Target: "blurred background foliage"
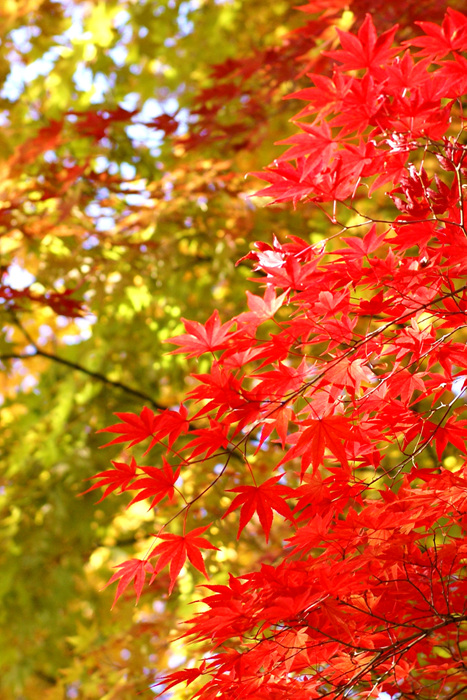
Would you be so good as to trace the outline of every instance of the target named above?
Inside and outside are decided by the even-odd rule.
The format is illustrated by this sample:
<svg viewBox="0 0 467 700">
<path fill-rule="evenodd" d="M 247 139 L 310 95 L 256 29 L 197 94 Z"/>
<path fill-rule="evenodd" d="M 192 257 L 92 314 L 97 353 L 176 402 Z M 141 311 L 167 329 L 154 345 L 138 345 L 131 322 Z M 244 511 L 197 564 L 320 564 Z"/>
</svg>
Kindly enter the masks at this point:
<svg viewBox="0 0 467 700">
<path fill-rule="evenodd" d="M 430 1 L 386 2 L 317 0 L 298 13 L 292 0 L 138 0 L 3 0 L 0 9 L 0 374 L 0 569 L 0 698 L 17 700 L 38 698 L 129 699 L 148 688 L 158 673 L 185 661 L 179 620 L 194 615 L 200 580 L 191 569 L 168 599 L 162 576 L 134 607 L 132 595 L 110 611 L 114 590 L 103 589 L 113 567 L 132 553 L 145 552 L 148 535 L 160 527 L 158 513 L 142 502 L 122 511 L 122 496 L 95 505 L 97 491 L 78 498 L 90 476 L 106 469 L 110 458 L 124 460 L 117 448 L 99 451 L 104 441 L 95 431 L 114 422 L 112 413 L 178 405 L 187 389 L 186 372 L 204 368 L 167 353 L 166 339 L 183 331 L 181 316 L 204 322 L 216 307 L 224 319 L 243 310 L 245 289 L 253 289 L 249 265 L 234 266 L 254 241 L 297 234 L 315 241 L 333 231 L 325 216 L 310 207 L 267 207 L 252 196 L 258 183 L 244 173 L 260 170 L 282 152 L 273 144 L 294 132 L 289 120 L 298 110 L 297 102 L 281 98 L 307 82 L 306 73 L 330 70 L 321 52 L 336 43 L 335 27 L 356 28 L 370 9 L 380 30 L 399 20 L 402 34 L 415 19 L 441 19 L 447 3 Z M 280 537 L 261 552 L 262 541 L 251 524 L 247 541 L 234 546 L 237 524 L 228 522 L 210 533 L 220 550 L 208 559 L 212 581 L 223 580 L 223 561 L 236 574 L 260 560 L 272 561 L 281 546 Z M 203 476 L 193 472 L 193 494 Z M 208 494 L 215 509 L 215 488 Z"/>
</svg>

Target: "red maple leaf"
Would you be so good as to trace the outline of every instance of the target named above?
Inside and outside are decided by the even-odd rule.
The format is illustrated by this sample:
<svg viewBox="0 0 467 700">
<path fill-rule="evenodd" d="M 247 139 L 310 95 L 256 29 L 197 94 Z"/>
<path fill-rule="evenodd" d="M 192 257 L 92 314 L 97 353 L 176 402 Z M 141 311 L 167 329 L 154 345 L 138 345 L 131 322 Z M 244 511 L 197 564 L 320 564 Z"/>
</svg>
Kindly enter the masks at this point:
<svg viewBox="0 0 467 700">
<path fill-rule="evenodd" d="M 192 434 L 197 436 L 186 445 L 184 449 L 191 449 L 190 458 L 193 458 L 205 453 L 205 458 L 209 457 L 218 450 L 225 449 L 229 443 L 228 434 L 229 430 L 229 426 L 225 424 L 209 418 L 210 428 L 203 428 L 192 431 Z"/>
<path fill-rule="evenodd" d="M 187 558 L 187 556 L 192 565 L 207 578 L 209 578 L 207 574 L 202 556 L 199 550 L 204 549 L 219 550 L 219 548 L 210 543 L 207 539 L 198 536 L 210 528 L 208 526 L 195 529 L 185 535 L 166 534 L 158 535 L 158 538 L 164 540 L 155 547 L 151 554 L 151 557 L 158 556 L 159 558 L 154 568 L 153 575 L 150 581 L 151 584 L 157 575 L 166 565 L 170 565 L 169 571 L 170 575 L 169 595 L 172 592 L 178 576 Z"/>
<path fill-rule="evenodd" d="M 314 83 L 314 87 L 309 88 L 305 88 L 287 96 L 290 99 L 301 99 L 310 102 L 295 118 L 309 115 L 310 113 L 317 112 L 321 117 L 335 109 L 340 105 L 353 79 L 340 73 L 335 72 L 331 78 L 315 73 L 308 74 L 309 79 Z"/>
<path fill-rule="evenodd" d="M 306 161 L 302 173 L 302 177 L 307 177 L 309 173 L 319 170 L 329 162 L 337 150 L 340 140 L 339 136 L 333 138 L 330 126 L 327 122 L 323 122 L 317 125 L 311 125 L 304 122 L 297 122 L 297 124 L 304 133 L 298 133 L 283 141 L 277 142 L 280 144 L 295 144 L 278 159 L 278 162 L 300 157 L 306 157 Z"/>
<path fill-rule="evenodd" d="M 212 352 L 216 350 L 222 349 L 228 346 L 228 341 L 232 339 L 235 334 L 228 332 L 233 324 L 233 320 L 224 324 L 220 324 L 219 313 L 216 309 L 204 325 L 200 323 L 182 318 L 182 320 L 188 333 L 170 338 L 166 342 L 182 346 L 169 354 L 187 353 L 187 357 L 196 357 L 208 352 Z"/>
<path fill-rule="evenodd" d="M 294 415 L 293 411 L 289 406 L 279 403 L 276 408 L 269 407 L 266 416 L 262 420 L 263 425 L 261 435 L 258 442 L 257 452 L 259 451 L 266 440 L 275 428 L 281 442 L 282 448 L 284 448 L 287 436 L 289 421 L 293 419 Z"/>
<path fill-rule="evenodd" d="M 264 295 L 264 298 L 254 295 L 248 291 L 246 293 L 248 301 L 249 312 L 245 312 L 236 317 L 235 320 L 252 327 L 254 329 L 266 320 L 273 317 L 274 315 L 282 305 L 287 295 L 285 292 L 276 297 L 274 289 L 272 285 L 267 285 Z"/>
<path fill-rule="evenodd" d="M 389 389 L 391 394 L 395 399 L 399 394 L 403 403 L 408 403 L 416 390 L 423 392 L 425 388 L 425 384 L 421 377 L 422 377 L 422 373 L 411 373 L 406 369 L 401 369 L 392 377 L 388 378 L 389 384 Z"/>
<path fill-rule="evenodd" d="M 15 151 L 9 160 L 10 166 L 24 166 L 24 164 L 30 163 L 37 159 L 41 154 L 48 150 L 54 150 L 60 143 L 62 139 L 63 120 L 51 120 L 49 124 L 41 128 L 36 136 L 29 139 L 22 143 Z"/>
<path fill-rule="evenodd" d="M 259 486 L 238 486 L 227 491 L 238 493 L 223 516 L 223 519 L 234 510 L 241 506 L 239 529 L 237 535 L 237 539 L 256 511 L 266 537 L 267 543 L 273 519 L 273 509 L 285 518 L 293 522 L 292 512 L 283 497 L 292 497 L 294 492 L 291 488 L 277 483 L 282 477 L 282 473 L 269 479 Z"/>
<path fill-rule="evenodd" d="M 424 32 L 426 36 L 412 38 L 408 43 L 412 46 L 417 46 L 422 48 L 418 55 L 423 55 L 433 59 L 445 56 L 451 52 L 467 50 L 467 17 L 452 8 L 448 8 L 441 27 L 431 22 L 422 21 L 416 22 Z"/>
<path fill-rule="evenodd" d="M 138 602 L 143 589 L 147 573 L 153 573 L 153 568 L 149 561 L 137 559 L 131 559 L 120 564 L 115 567 L 118 571 L 113 575 L 106 585 L 107 586 L 120 579 L 116 592 L 112 607 L 113 608 L 118 599 L 129 585 L 133 581 L 136 594 L 136 602 Z"/>
<path fill-rule="evenodd" d="M 98 503 L 108 496 L 112 492 L 119 488 L 121 492 L 127 489 L 129 484 L 136 474 L 137 464 L 132 456 L 130 464 L 122 462 L 111 461 L 115 468 L 101 472 L 89 479 L 100 479 L 88 489 L 78 495 L 83 495 L 91 491 L 101 487 L 107 487 Z"/>
<path fill-rule="evenodd" d="M 168 438 L 168 445 L 171 447 L 180 434 L 187 432 L 189 427 L 189 422 L 187 418 L 188 414 L 186 407 L 182 404 L 179 409 L 168 409 L 160 413 L 158 422 L 157 423 L 157 438 L 159 441 L 166 437 Z M 152 442 L 151 445 L 146 452 L 148 452 L 153 444 Z"/>
<path fill-rule="evenodd" d="M 375 381 L 375 374 L 368 368 L 366 359 L 353 359 L 351 360 L 344 356 L 336 358 L 330 362 L 330 367 L 326 369 L 323 383 L 330 383 L 339 387 L 344 387 L 352 394 L 359 392 L 362 381 L 366 383 L 370 383 Z"/>
<path fill-rule="evenodd" d="M 448 444 L 451 444 L 458 448 L 462 453 L 467 454 L 467 449 L 465 443 L 467 436 L 466 430 L 467 420 L 455 421 L 454 417 L 450 417 L 443 426 L 427 419 L 421 423 L 417 421 L 412 428 L 405 433 L 404 438 L 404 445 L 407 446 L 411 440 L 420 436 L 428 443 L 434 440 L 438 459 L 441 461 L 443 453 Z"/>
<path fill-rule="evenodd" d="M 164 676 L 157 680 L 153 687 L 159 685 L 164 685 L 164 690 L 155 697 L 158 698 L 162 695 L 165 695 L 169 689 L 185 681 L 187 687 L 202 674 L 205 668 L 206 662 L 204 659 L 199 668 L 189 668 L 173 672 Z"/>
<path fill-rule="evenodd" d="M 140 490 L 140 493 L 133 498 L 128 507 L 133 504 L 147 498 L 153 499 L 149 507 L 150 510 L 167 495 L 170 503 L 173 499 L 174 495 L 174 486 L 180 474 L 180 468 L 174 469 L 167 462 L 163 457 L 163 468 L 159 468 L 148 466 L 139 467 L 146 476 L 135 480 L 127 490 Z"/>
<path fill-rule="evenodd" d="M 160 420 L 159 416 L 154 414 L 149 408 L 144 407 L 139 416 L 133 413 L 116 413 L 115 415 L 123 421 L 123 422 L 98 430 L 97 433 L 104 432 L 118 433 L 120 437 L 115 438 L 101 447 L 105 447 L 115 444 L 129 442 L 129 448 L 150 437 L 154 438 L 153 439 L 147 451 L 158 442 L 154 435 L 157 425 Z"/>
<path fill-rule="evenodd" d="M 342 50 L 322 52 L 326 55 L 337 60 L 343 64 L 341 69 L 346 71 L 362 69 L 377 69 L 383 64 L 389 62 L 397 51 L 391 47 L 398 25 L 393 27 L 382 34 L 378 37 L 370 14 L 367 14 L 364 22 L 358 32 L 357 36 L 339 29 L 336 30 L 340 39 Z"/>
<path fill-rule="evenodd" d="M 345 260 L 360 260 L 365 257 L 367 257 L 382 246 L 385 241 L 386 233 L 377 235 L 376 230 L 376 226 L 373 224 L 363 238 L 361 238 L 354 236 L 350 238 L 345 238 L 341 239 L 350 247 L 335 251 L 336 254 L 340 254 Z"/>
<path fill-rule="evenodd" d="M 337 415 L 330 415 L 315 419 L 310 419 L 303 421 L 302 425 L 306 427 L 298 433 L 288 437 L 289 442 L 293 439 L 297 442 L 279 463 L 282 464 L 297 456 L 302 456 L 301 468 L 303 474 L 311 463 L 314 473 L 323 462 L 326 448 L 339 460 L 342 466 L 348 467 L 347 454 L 343 443 L 351 437 L 351 425 L 345 416 Z"/>
</svg>

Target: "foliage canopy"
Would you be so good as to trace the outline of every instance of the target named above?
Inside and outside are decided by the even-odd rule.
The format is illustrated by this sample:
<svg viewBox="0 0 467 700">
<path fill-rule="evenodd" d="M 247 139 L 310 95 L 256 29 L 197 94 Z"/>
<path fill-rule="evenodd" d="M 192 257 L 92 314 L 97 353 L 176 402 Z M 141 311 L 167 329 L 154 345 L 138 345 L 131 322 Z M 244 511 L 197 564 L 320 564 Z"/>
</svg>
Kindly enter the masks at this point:
<svg viewBox="0 0 467 700">
<path fill-rule="evenodd" d="M 2 28 L 3 103 L 1 236 L 0 240 L 3 388 L 1 451 L 5 465 L 1 498 L 4 517 L 1 662 L 3 691 L 21 697 L 130 698 L 156 681 L 164 697 L 297 698 L 394 695 L 409 698 L 460 697 L 467 686 L 465 667 L 465 361 L 464 95 L 466 90 L 467 19 L 451 4 L 421 2 L 389 3 L 345 2 L 310 2 L 298 12 L 288 2 L 169 3 L 9 3 Z M 245 172 L 255 172 L 277 204 L 266 208 Z M 98 430 L 109 430 L 115 456 L 110 467 Z M 209 574 L 211 581 L 203 604 L 195 587 Z M 100 592 L 113 565 L 116 585 Z M 184 671 L 188 635 L 192 660 Z M 274 141 L 289 146 L 282 156 Z"/>
</svg>

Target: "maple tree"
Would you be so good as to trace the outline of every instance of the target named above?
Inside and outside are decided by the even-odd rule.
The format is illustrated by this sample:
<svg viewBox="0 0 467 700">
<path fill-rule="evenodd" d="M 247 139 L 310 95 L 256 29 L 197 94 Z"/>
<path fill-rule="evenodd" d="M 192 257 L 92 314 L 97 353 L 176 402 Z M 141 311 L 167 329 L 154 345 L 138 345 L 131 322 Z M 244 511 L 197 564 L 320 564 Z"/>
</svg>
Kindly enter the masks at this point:
<svg viewBox="0 0 467 700">
<path fill-rule="evenodd" d="M 204 584 L 207 594 L 181 636 L 202 646 L 205 655 L 198 666 L 163 674 L 157 681 L 162 694 L 181 683 L 193 684 L 192 698 L 289 698 L 350 697 L 456 698 L 467 691 L 467 623 L 465 571 L 466 488 L 465 349 L 466 270 L 464 97 L 466 89 L 467 16 L 449 7 L 441 25 L 419 20 L 420 34 L 396 43 L 397 25 L 378 33 L 368 13 L 355 34 L 338 28 L 340 47 L 322 52 L 331 61 L 329 74 L 308 73 L 311 85 L 289 95 L 306 103 L 292 122 L 298 131 L 283 142 L 291 147 L 259 176 L 268 183 L 256 195 L 271 197 L 276 204 L 316 206 L 327 221 L 328 237 L 313 243 L 295 235 L 260 243 L 243 258 L 252 262 L 259 294 L 248 294 L 248 309 L 223 321 L 216 310 L 205 323 L 182 319 L 185 332 L 167 340 L 206 369 L 192 374 L 193 387 L 182 407 L 117 414 L 121 422 L 102 430 L 118 435 L 107 444 L 125 444 L 128 456 L 143 442 L 146 460 L 160 454 L 164 466 L 139 466 L 139 458 L 96 475 L 105 493 L 138 491 L 167 516 L 142 557 L 120 563 L 109 584 L 119 580 L 115 600 L 134 587 L 138 599 L 169 566 L 168 594 L 175 589 L 182 567 L 191 565 L 207 577 L 204 549 L 213 550 L 224 521 L 238 522 L 237 540 L 261 534 L 273 542 L 264 562 L 226 581 Z M 184 488 L 193 470 L 203 477 L 198 491 Z M 380 216 L 380 203 L 387 197 L 393 204 L 392 215 Z M 315 13 L 319 4 L 311 2 L 303 10 Z"/>
<path fill-rule="evenodd" d="M 329 657 L 331 625 L 356 639 L 354 654 L 341 657 L 343 676 L 364 657 L 354 628 L 376 646 L 378 624 L 389 623 L 391 610 L 425 609 L 411 594 L 415 583 L 429 601 L 442 586 L 461 597 L 461 575 L 452 559 L 436 560 L 443 535 L 434 527 L 431 570 L 412 550 L 396 592 L 372 586 L 380 609 L 366 591 L 371 555 L 384 536 L 390 542 L 406 502 L 403 488 L 416 488 L 420 514 L 405 523 L 390 555 L 419 535 L 427 512 L 438 518 L 447 540 L 458 532 L 443 520 L 441 498 L 457 504 L 453 483 L 461 490 L 464 335 L 462 291 L 451 296 L 446 280 L 461 281 L 464 248 L 448 225 L 439 242 L 439 258 L 432 254 L 443 226 L 445 199 L 455 211 L 464 175 L 457 159 L 462 140 L 462 22 L 445 8 L 465 10 L 463 1 L 315 0 L 297 11 L 294 2 L 121 0 L 81 2 L 6 2 L 0 9 L 1 159 L 0 258 L 1 475 L 0 506 L 5 529 L 0 545 L 1 583 L 0 693 L 8 697 L 132 698 L 173 669 L 174 675 L 153 689 L 167 696 L 190 697 L 230 662 L 234 674 L 252 659 L 265 686 L 250 692 L 267 698 L 272 673 L 292 691 L 282 675 L 285 665 L 302 694 L 314 643 Z M 419 640 L 403 652 L 407 661 L 425 644 L 440 673 L 426 670 L 427 685 L 459 671 L 453 660 L 463 649 L 461 618 L 457 652 L 449 625 L 435 630 L 440 646 Z M 333 593 L 316 612 L 322 641 L 308 627 L 286 624 L 303 618 L 312 572 Z M 200 601 L 205 572 L 213 585 L 212 611 L 190 648 L 181 622 L 206 609 Z M 324 556 L 321 537 L 361 555 L 359 599 L 355 570 Z M 412 451 L 419 472 L 408 486 L 390 478 Z M 259 172 L 279 203 L 268 208 L 248 172 Z M 97 430 L 111 423 L 114 412 L 112 465 Z M 207 661 L 219 639 L 230 656 Z M 383 141 L 415 129 L 413 143 Z M 313 570 L 306 557 L 315 536 L 312 555 L 323 555 Z M 242 657 L 237 654 L 262 636 L 270 637 Z M 284 559 L 284 545 L 295 563 L 294 578 Z M 408 86 L 425 82 L 415 101 Z M 412 40 L 406 58 L 394 48 Z M 306 414 L 310 400 L 324 415 Z M 446 682 L 439 696 L 458 692 Z M 302 97 L 303 114 L 291 122 Z M 101 591 L 114 565 L 113 583 Z M 252 264 L 262 282 L 250 281 Z M 380 40 L 374 42 L 368 11 Z M 374 510 L 383 497 L 387 511 Z M 28 273 L 18 285 L 17 271 Z"/>
</svg>

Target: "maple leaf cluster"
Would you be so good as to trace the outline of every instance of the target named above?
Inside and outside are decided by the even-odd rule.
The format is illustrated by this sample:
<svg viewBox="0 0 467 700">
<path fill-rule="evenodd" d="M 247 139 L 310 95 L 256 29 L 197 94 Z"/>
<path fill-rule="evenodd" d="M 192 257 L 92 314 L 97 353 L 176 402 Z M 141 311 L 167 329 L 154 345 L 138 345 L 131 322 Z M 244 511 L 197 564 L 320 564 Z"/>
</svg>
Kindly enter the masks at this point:
<svg viewBox="0 0 467 700">
<path fill-rule="evenodd" d="M 210 371 L 192 376 L 197 383 L 180 409 L 117 414 L 120 422 L 104 430 L 117 435 L 110 443 L 133 447 L 142 443 L 165 452 L 161 466 L 139 466 L 134 458 L 94 477 L 106 496 L 115 491 L 136 493 L 130 503 L 150 498 L 150 508 L 170 503 L 180 510 L 156 536 L 145 558 L 121 563 L 110 582 L 118 581 L 116 599 L 133 583 L 137 598 L 167 565 L 172 593 L 186 560 L 206 576 L 202 549 L 217 549 L 203 534 L 226 518 L 238 517 L 238 535 L 262 532 L 267 543 L 275 525 L 285 534 L 281 559 L 222 584 L 209 585 L 204 610 L 191 619 L 185 636 L 207 647 L 201 666 L 167 674 L 159 681 L 166 690 L 181 682 L 202 683 L 194 695 L 204 700 L 228 698 L 307 700 L 322 697 L 378 697 L 379 692 L 402 698 L 455 698 L 467 690 L 467 622 L 465 568 L 467 557 L 467 421 L 465 417 L 467 300 L 467 236 L 464 194 L 467 173 L 463 100 L 467 86 L 467 17 L 450 8 L 441 26 L 420 21 L 421 36 L 394 46 L 397 26 L 378 36 L 369 14 L 356 35 L 338 30 L 341 47 L 326 54 L 335 63 L 332 75 L 310 74 L 312 86 L 294 94 L 306 104 L 294 120 L 300 131 L 285 142 L 291 148 L 260 176 L 269 184 L 260 192 L 283 204 L 305 201 L 322 209 L 333 231 L 328 240 L 314 244 L 296 237 L 259 244 L 249 255 L 263 291 L 247 294 L 248 310 L 222 323 L 217 311 L 203 324 L 184 319 L 185 332 L 171 339 L 177 353 L 210 361 Z M 231 498 L 230 505 L 200 519 L 199 503 L 214 486 Z M 383 220 L 369 213 L 368 195 L 393 203 L 394 217 Z M 183 492 L 191 468 L 205 464 L 205 483 L 200 493 Z M 255 458 L 262 449 L 276 461 L 266 476 Z M 456 472 L 446 468 L 446 456 L 455 461 Z"/>
</svg>

